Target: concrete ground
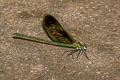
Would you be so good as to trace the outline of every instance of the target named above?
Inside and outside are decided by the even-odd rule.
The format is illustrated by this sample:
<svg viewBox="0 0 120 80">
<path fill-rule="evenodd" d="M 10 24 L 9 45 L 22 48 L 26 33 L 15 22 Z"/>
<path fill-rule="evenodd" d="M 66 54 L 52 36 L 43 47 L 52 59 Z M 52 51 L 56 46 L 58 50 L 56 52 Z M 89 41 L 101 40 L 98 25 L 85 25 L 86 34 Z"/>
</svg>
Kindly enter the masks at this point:
<svg viewBox="0 0 120 80">
<path fill-rule="evenodd" d="M 0 80 L 120 80 L 120 0 L 0 0 Z M 78 59 L 75 58 L 76 54 L 73 55 L 74 59 L 72 56 L 66 56 L 70 52 L 65 52 L 72 49 L 67 48 L 38 43 L 24 40 L 16 39 L 12 39 L 13 35 L 12 34 L 17 32 L 42 38 L 48 40 L 49 39 L 42 28 L 42 22 L 44 14 L 49 14 L 53 15 L 70 34 L 79 42 L 87 44 L 88 48 L 87 49 L 87 54 L 91 61 L 87 60 L 82 54 Z"/>
</svg>

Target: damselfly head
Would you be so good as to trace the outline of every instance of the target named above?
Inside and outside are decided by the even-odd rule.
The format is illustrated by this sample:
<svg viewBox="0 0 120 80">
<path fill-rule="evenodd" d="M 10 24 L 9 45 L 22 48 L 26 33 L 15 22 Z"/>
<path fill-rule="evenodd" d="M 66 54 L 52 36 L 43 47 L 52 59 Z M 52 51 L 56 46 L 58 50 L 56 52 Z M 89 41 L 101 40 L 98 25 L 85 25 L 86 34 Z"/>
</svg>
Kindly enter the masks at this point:
<svg viewBox="0 0 120 80">
<path fill-rule="evenodd" d="M 74 43 L 75 50 L 73 50 L 77 52 L 78 51 L 80 52 L 78 53 L 77 58 L 78 58 L 80 53 L 81 53 L 89 60 L 90 60 L 87 55 L 86 53 L 87 47 L 85 44 L 81 44 L 80 42 L 76 42 L 78 43 Z M 73 54 L 72 52 L 70 55 Z"/>
<path fill-rule="evenodd" d="M 87 47 L 87 45 L 83 44 L 81 49 L 85 51 L 86 51 Z"/>
</svg>

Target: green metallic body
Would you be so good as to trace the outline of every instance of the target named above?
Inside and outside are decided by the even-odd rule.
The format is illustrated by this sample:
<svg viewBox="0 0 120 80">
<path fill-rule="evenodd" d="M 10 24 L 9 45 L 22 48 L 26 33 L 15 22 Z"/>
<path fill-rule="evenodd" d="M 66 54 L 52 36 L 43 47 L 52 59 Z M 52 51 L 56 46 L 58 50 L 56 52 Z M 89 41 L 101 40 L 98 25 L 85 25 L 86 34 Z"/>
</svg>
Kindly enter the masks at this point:
<svg viewBox="0 0 120 80">
<path fill-rule="evenodd" d="M 25 35 L 26 34 L 17 33 L 12 34 L 14 35 L 14 38 L 19 38 L 33 41 L 37 42 L 44 43 L 57 46 L 67 47 L 72 48 L 76 48 L 76 47 L 72 45 L 74 44 L 68 44 L 55 42 L 46 40 L 39 38 L 31 36 Z"/>
</svg>

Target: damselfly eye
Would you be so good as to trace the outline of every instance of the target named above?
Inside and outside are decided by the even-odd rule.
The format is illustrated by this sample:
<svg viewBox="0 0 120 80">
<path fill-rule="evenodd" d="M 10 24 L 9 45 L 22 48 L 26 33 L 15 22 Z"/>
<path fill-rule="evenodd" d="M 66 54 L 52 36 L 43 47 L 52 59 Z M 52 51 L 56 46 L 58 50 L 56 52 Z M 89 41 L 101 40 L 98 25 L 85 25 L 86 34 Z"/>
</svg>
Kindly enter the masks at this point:
<svg viewBox="0 0 120 80">
<path fill-rule="evenodd" d="M 86 44 L 82 44 L 84 45 L 84 49 L 87 49 L 87 45 Z"/>
</svg>

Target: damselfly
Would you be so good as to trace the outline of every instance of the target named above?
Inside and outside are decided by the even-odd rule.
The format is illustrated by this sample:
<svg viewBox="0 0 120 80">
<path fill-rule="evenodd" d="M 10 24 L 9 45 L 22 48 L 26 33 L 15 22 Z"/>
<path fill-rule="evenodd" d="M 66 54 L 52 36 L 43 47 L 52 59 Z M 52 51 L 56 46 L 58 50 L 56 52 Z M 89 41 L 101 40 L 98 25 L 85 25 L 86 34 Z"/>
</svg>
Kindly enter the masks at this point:
<svg viewBox="0 0 120 80">
<path fill-rule="evenodd" d="M 50 40 L 46 40 L 39 38 L 23 34 L 19 33 L 14 33 L 13 36 L 14 34 L 14 38 L 16 38 L 28 40 L 37 42 L 44 43 L 52 45 L 65 47 L 72 48 L 73 48 L 72 52 L 69 54 L 67 55 L 72 55 L 73 53 L 78 52 L 77 57 L 78 58 L 81 52 L 89 61 L 89 59 L 86 53 L 87 47 L 85 44 L 81 44 L 80 42 L 76 42 L 75 38 L 74 40 L 72 36 L 68 34 L 68 32 L 64 29 L 63 28 L 61 25 L 53 16 L 49 15 L 45 15 L 42 23 L 42 26 L 47 35 L 51 40 L 50 42 Z"/>
</svg>

